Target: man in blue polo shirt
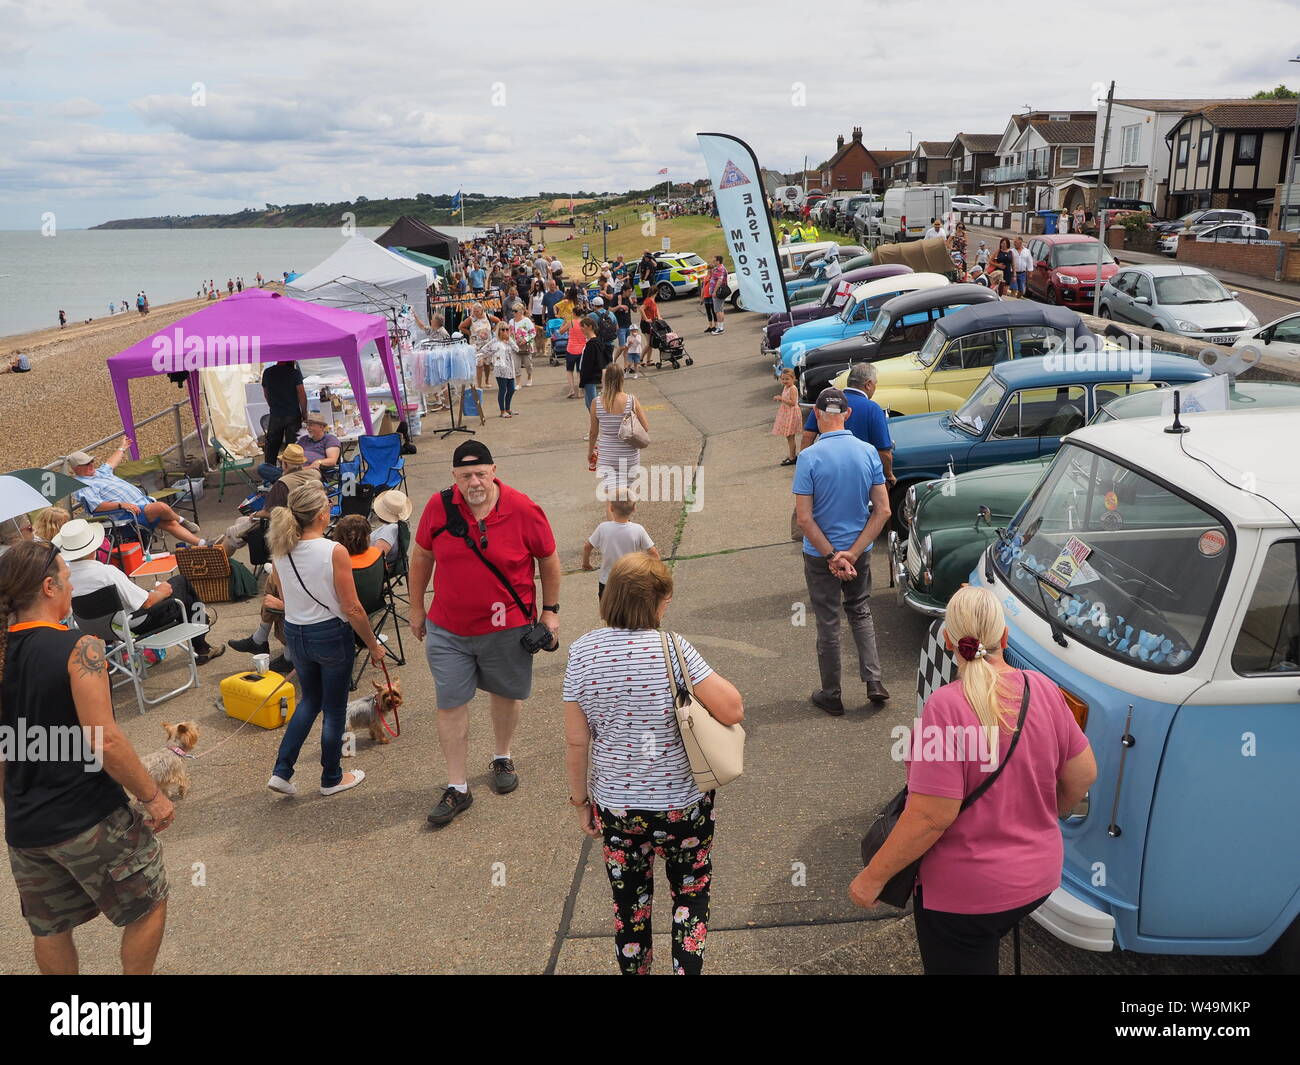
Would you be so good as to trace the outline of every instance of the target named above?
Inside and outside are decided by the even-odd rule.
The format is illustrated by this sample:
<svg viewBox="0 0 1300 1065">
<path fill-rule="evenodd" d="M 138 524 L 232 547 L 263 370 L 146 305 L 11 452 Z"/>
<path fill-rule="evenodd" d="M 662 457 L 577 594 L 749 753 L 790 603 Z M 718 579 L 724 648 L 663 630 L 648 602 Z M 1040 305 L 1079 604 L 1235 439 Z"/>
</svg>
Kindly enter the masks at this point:
<svg viewBox="0 0 1300 1065">
<path fill-rule="evenodd" d="M 469 281 L 474 294 L 481 295 L 484 293 L 486 285 L 486 272 L 482 266 L 477 266 L 469 271 Z"/>
<path fill-rule="evenodd" d="M 811 695 L 812 702 L 832 716 L 842 716 L 840 637 L 841 602 L 857 646 L 861 679 L 866 682 L 868 697 L 872 703 L 884 703 L 890 696 L 883 684 L 870 607 L 870 549 L 892 514 L 884 474 L 876 449 L 845 428 L 851 407 L 845 393 L 830 387 L 819 395 L 813 411 L 819 435 L 816 445 L 798 454 L 793 486 L 798 524 L 804 535 L 803 552 L 805 579 L 817 624 L 817 649 L 822 687 Z"/>
<path fill-rule="evenodd" d="M 891 488 L 895 482 L 892 470 L 893 444 L 885 411 L 872 399 L 877 385 L 878 375 L 874 363 L 859 363 L 852 366 L 843 392 L 851 409 L 845 428 L 858 438 L 873 446 L 878 453 L 887 485 Z M 817 438 L 818 428 L 814 410 L 810 411 L 803 428 L 802 447 L 807 449 Z"/>
</svg>

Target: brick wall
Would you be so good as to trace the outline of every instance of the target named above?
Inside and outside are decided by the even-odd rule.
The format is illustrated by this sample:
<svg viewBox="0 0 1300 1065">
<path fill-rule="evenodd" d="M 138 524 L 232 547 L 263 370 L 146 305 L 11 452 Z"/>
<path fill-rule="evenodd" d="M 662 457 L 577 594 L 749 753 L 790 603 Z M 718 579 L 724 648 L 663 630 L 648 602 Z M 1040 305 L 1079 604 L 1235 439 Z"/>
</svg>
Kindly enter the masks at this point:
<svg viewBox="0 0 1300 1065">
<path fill-rule="evenodd" d="M 1272 244 L 1259 245 L 1209 242 L 1202 243 L 1187 235 L 1181 235 L 1177 255 L 1178 261 L 1211 269 L 1216 268 L 1271 279 L 1277 269 L 1278 247 Z M 1289 241 L 1282 280 L 1300 281 L 1300 245 Z"/>
</svg>

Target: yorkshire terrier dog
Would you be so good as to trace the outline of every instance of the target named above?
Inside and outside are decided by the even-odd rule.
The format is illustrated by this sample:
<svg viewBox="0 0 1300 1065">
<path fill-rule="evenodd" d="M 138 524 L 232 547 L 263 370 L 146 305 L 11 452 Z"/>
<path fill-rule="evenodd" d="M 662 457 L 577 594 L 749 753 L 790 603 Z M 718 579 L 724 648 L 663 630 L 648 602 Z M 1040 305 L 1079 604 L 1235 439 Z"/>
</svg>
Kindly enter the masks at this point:
<svg viewBox="0 0 1300 1065">
<path fill-rule="evenodd" d="M 403 704 L 399 680 L 393 680 L 391 689 L 384 683 L 373 681 L 374 693 L 349 701 L 346 707 L 346 731 L 357 733 L 364 727 L 373 741 L 382 744 L 391 743 L 391 738 L 380 719 L 378 710 L 389 716 Z"/>
<path fill-rule="evenodd" d="M 185 799 L 189 786 L 187 757 L 199 741 L 199 726 L 194 722 L 188 721 L 177 724 L 161 723 L 169 742 L 161 749 L 150 753 L 143 758 L 143 764 L 159 787 L 170 798 Z"/>
</svg>

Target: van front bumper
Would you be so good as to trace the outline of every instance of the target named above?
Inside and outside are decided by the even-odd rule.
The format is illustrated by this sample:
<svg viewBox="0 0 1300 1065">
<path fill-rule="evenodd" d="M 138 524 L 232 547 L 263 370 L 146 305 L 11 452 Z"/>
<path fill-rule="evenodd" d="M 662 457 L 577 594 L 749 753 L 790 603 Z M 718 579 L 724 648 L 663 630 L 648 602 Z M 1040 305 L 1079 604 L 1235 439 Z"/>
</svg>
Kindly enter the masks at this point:
<svg viewBox="0 0 1300 1065">
<path fill-rule="evenodd" d="M 1115 920 L 1111 915 L 1081 900 L 1062 887 L 1058 887 L 1039 908 L 1030 914 L 1031 918 L 1057 938 L 1077 948 L 1099 952 L 1108 952 L 1114 949 Z"/>
</svg>

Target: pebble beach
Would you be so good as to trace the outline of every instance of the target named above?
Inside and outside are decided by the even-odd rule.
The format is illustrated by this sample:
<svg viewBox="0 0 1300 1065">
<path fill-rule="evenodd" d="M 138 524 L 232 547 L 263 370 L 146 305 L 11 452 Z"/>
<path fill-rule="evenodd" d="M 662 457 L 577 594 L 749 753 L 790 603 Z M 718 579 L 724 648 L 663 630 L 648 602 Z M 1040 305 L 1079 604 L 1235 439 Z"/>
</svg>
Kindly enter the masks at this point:
<svg viewBox="0 0 1300 1065">
<path fill-rule="evenodd" d="M 132 311 L 81 323 L 0 338 L 0 360 L 7 363 L 14 354 L 25 352 L 33 365 L 30 374 L 0 374 L 0 471 L 45 466 L 62 455 L 117 432 L 122 428 L 106 365 L 108 358 L 209 303 L 203 299 L 189 299 L 153 307 L 146 317 Z M 132 400 L 138 421 L 186 399 L 187 394 L 164 376 L 142 378 L 131 382 Z M 137 434 L 142 458 L 175 444 L 174 421 L 170 417 L 141 428 Z M 183 413 L 182 429 L 193 432 L 193 422 L 187 408 Z M 98 449 L 99 458 L 106 457 L 114 445 Z"/>
</svg>

